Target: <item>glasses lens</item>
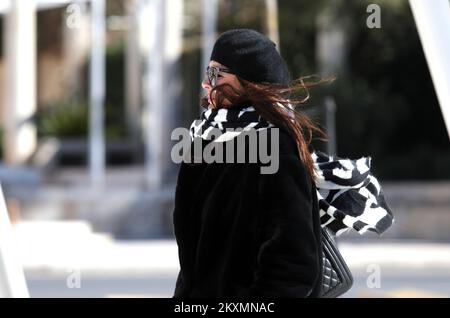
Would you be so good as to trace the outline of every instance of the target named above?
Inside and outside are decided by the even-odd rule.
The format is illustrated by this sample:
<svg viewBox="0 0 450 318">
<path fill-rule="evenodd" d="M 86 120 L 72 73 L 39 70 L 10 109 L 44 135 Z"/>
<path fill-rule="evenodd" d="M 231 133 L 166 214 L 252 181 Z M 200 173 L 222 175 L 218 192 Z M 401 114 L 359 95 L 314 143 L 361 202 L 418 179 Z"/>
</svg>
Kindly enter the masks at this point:
<svg viewBox="0 0 450 318">
<path fill-rule="evenodd" d="M 219 71 L 219 69 L 215 67 L 209 67 L 208 65 L 207 70 L 207 75 L 210 85 L 214 87 L 216 84 L 217 78 Z"/>
</svg>

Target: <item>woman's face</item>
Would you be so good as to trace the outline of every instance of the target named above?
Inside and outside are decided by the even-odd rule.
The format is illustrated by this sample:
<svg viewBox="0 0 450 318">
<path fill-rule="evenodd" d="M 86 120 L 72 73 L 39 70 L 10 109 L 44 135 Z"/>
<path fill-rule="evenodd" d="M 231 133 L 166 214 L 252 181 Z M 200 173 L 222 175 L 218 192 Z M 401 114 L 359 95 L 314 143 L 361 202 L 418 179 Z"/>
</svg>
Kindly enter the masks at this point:
<svg viewBox="0 0 450 318">
<path fill-rule="evenodd" d="M 235 90 L 240 91 L 242 90 L 242 86 L 236 76 L 232 74 L 224 72 L 219 72 L 217 78 L 216 85 L 220 85 L 227 84 L 234 88 Z M 210 83 L 208 77 L 205 75 L 202 82 L 202 86 L 206 91 L 206 95 L 208 99 L 208 104 L 212 106 L 212 101 L 215 97 L 216 92 L 212 92 L 214 96 L 211 96 L 211 91 L 213 88 Z M 209 67 L 228 68 L 223 65 L 215 61 L 211 60 L 209 63 Z M 225 99 L 222 104 L 224 107 L 231 105 L 230 101 L 227 99 Z"/>
</svg>

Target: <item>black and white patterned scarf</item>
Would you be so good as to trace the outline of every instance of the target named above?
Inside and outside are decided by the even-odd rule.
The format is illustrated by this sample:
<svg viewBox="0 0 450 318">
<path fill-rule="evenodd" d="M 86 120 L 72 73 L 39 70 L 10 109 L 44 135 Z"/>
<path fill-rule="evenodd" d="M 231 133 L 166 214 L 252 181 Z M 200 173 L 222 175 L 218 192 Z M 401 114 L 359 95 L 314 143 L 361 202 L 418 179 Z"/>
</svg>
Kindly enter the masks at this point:
<svg viewBox="0 0 450 318">
<path fill-rule="evenodd" d="M 218 129 L 223 133 L 213 141 L 220 142 L 229 140 L 235 137 L 242 132 L 232 131 L 238 128 L 242 128 L 242 131 L 248 131 L 252 129 L 259 130 L 274 127 L 274 125 L 270 123 L 260 116 L 252 106 L 248 106 L 234 109 L 218 108 L 211 108 L 202 112 L 199 119 L 193 122 L 190 127 L 190 132 L 191 138 L 200 137 L 203 139 L 210 140 L 213 129 Z M 232 130 L 227 132 L 227 128 Z"/>
<path fill-rule="evenodd" d="M 351 228 L 362 234 L 369 230 L 378 234 L 382 233 L 391 226 L 394 220 L 392 212 L 387 204 L 380 184 L 376 178 L 370 173 L 371 161 L 371 157 L 362 157 L 358 159 L 350 159 L 331 156 L 319 151 L 313 151 L 312 156 L 314 161 L 315 171 L 317 176 L 316 185 L 322 226 L 326 226 L 330 229 L 338 236 Z"/>
<path fill-rule="evenodd" d="M 385 201 L 384 194 L 378 181 L 370 172 L 371 157 L 362 157 L 356 160 L 331 156 L 319 151 L 313 151 L 311 155 L 314 162 L 315 172 L 317 176 L 316 184 L 319 209 L 322 226 L 328 228 L 338 236 L 352 229 L 361 234 L 370 231 L 381 234 L 394 223 L 393 213 Z M 267 129 L 275 126 L 259 115 L 252 106 L 237 109 L 223 108 L 216 108 L 203 111 L 199 119 L 194 120 L 190 127 L 190 133 L 192 141 L 196 136 L 210 141 L 211 131 L 215 128 L 220 130 L 222 134 L 213 141 L 217 142 L 230 140 L 238 135 L 240 131 L 227 131 L 227 128 L 242 128 L 242 131 Z"/>
</svg>

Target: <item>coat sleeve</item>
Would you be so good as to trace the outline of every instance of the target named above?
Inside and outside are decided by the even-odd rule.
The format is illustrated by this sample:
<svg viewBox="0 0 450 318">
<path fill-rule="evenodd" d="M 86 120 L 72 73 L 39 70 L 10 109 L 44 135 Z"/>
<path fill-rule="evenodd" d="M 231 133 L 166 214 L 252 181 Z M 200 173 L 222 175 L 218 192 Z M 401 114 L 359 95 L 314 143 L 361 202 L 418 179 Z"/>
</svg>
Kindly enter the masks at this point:
<svg viewBox="0 0 450 318">
<path fill-rule="evenodd" d="M 261 237 L 257 259 L 257 266 L 253 283 L 249 290 L 249 296 L 297 298 L 308 297 L 316 285 L 321 274 L 317 238 L 317 232 L 314 227 L 312 202 L 311 183 L 307 177 L 306 170 L 301 161 L 295 156 L 286 156 L 280 156 L 279 169 L 275 174 L 261 174 L 259 182 L 259 193 L 260 211 L 262 219 L 261 224 Z"/>
<path fill-rule="evenodd" d="M 187 296 L 185 292 L 185 287 L 183 283 L 182 274 L 181 269 L 178 274 L 175 286 L 174 294 L 173 294 L 172 298 L 182 298 Z"/>
</svg>

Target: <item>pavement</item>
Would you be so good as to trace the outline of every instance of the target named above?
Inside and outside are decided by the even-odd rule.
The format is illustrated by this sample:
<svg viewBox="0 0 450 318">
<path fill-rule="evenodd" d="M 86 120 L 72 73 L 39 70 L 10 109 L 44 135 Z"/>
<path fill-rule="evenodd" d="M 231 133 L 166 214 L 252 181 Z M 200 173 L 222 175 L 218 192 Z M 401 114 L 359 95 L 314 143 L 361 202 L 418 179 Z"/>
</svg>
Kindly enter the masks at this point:
<svg viewBox="0 0 450 318">
<path fill-rule="evenodd" d="M 94 233 L 88 223 L 81 221 L 23 221 L 15 225 L 15 234 L 31 297 L 171 297 L 179 267 L 176 241 L 172 239 L 133 241 L 116 241 L 109 234 Z M 348 241 L 342 240 L 339 244 L 343 256 L 351 269 L 355 279 L 354 286 L 344 297 L 450 297 L 450 243 L 441 243 L 398 240 L 384 241 Z"/>
</svg>

